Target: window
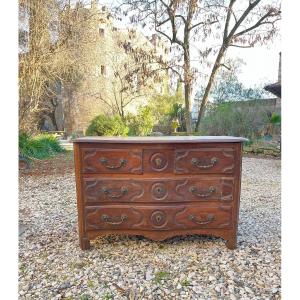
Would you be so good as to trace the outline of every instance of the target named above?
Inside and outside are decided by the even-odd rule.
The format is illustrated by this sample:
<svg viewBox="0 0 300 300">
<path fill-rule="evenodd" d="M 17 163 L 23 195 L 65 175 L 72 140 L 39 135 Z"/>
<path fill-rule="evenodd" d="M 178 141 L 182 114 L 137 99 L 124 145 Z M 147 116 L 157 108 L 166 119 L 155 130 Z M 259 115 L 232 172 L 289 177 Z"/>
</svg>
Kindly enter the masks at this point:
<svg viewBox="0 0 300 300">
<path fill-rule="evenodd" d="M 99 33 L 100 37 L 104 37 L 104 29 L 103 28 L 99 28 Z"/>
<path fill-rule="evenodd" d="M 106 75 L 106 69 L 104 65 L 101 65 L 101 75 Z"/>
</svg>

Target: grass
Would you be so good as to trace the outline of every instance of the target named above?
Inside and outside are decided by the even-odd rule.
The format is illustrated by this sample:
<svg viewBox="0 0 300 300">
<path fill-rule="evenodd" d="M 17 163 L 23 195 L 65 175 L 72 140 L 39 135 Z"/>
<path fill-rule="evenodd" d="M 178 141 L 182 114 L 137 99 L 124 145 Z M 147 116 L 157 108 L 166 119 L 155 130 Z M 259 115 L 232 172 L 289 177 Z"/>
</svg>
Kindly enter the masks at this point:
<svg viewBox="0 0 300 300">
<path fill-rule="evenodd" d="M 87 282 L 87 286 L 90 288 L 93 288 L 94 286 L 94 282 L 92 280 L 88 280 Z"/>
<path fill-rule="evenodd" d="M 155 274 L 154 281 L 155 283 L 160 284 L 162 284 L 160 283 L 164 280 L 166 280 L 170 278 L 170 273 L 165 271 L 159 271 Z"/>
<path fill-rule="evenodd" d="M 109 300 L 113 299 L 112 293 L 111 295 L 108 291 L 104 296 L 103 299 L 104 300 Z"/>
<path fill-rule="evenodd" d="M 80 296 L 80 300 L 92 300 L 92 297 L 86 294 L 84 294 Z"/>
<path fill-rule="evenodd" d="M 46 134 L 40 134 L 35 136 L 31 136 L 25 133 L 19 133 L 19 154 L 23 157 L 28 160 L 37 159 L 46 159 L 59 153 L 65 152 L 54 135 Z"/>
<path fill-rule="evenodd" d="M 184 279 L 181 283 L 182 286 L 185 287 L 192 285 L 191 284 L 191 283 L 188 279 Z"/>
</svg>

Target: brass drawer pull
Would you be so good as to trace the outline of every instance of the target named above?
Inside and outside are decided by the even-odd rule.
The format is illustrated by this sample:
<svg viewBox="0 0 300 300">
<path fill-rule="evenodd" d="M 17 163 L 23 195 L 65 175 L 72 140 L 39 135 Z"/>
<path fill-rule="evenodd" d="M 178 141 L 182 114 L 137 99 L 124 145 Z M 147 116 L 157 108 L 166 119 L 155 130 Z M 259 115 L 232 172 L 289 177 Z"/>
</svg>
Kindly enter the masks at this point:
<svg viewBox="0 0 300 300">
<path fill-rule="evenodd" d="M 101 164 L 105 166 L 108 169 L 118 169 L 126 165 L 127 162 L 126 159 L 121 158 L 119 161 L 119 165 L 115 166 L 113 166 L 107 165 L 108 162 L 107 158 L 103 157 L 101 158 L 100 159 Z"/>
<path fill-rule="evenodd" d="M 212 195 L 216 190 L 216 188 L 211 186 L 208 190 L 204 191 L 202 191 L 198 192 L 196 187 L 195 186 L 191 186 L 193 187 L 190 187 L 189 191 L 196 196 L 202 198 L 206 198 Z"/>
<path fill-rule="evenodd" d="M 104 187 L 101 189 L 104 194 L 108 194 L 106 195 L 110 198 L 117 199 L 115 198 L 120 198 L 128 193 L 128 189 L 125 187 L 121 187 L 120 192 L 119 194 L 113 194 L 112 195 L 113 191 L 112 189 L 108 189 L 107 187 Z"/>
<path fill-rule="evenodd" d="M 189 215 L 188 218 L 189 220 L 194 222 L 195 223 L 199 225 L 203 225 L 211 223 L 215 218 L 213 214 L 208 214 L 205 221 L 204 219 L 203 221 L 200 219 L 197 220 L 196 216 L 194 215 Z"/>
<path fill-rule="evenodd" d="M 195 166 L 199 168 L 204 169 L 210 168 L 216 165 L 218 161 L 219 160 L 215 157 L 214 157 L 209 160 L 211 161 L 207 163 L 207 161 L 202 159 L 194 158 L 191 159 L 191 163 Z"/>
<path fill-rule="evenodd" d="M 102 221 L 112 225 L 118 225 L 122 223 L 128 218 L 127 215 L 123 214 L 119 217 L 118 216 L 116 217 L 111 217 L 107 215 L 106 216 L 105 214 L 101 216 L 101 219 Z"/>
</svg>

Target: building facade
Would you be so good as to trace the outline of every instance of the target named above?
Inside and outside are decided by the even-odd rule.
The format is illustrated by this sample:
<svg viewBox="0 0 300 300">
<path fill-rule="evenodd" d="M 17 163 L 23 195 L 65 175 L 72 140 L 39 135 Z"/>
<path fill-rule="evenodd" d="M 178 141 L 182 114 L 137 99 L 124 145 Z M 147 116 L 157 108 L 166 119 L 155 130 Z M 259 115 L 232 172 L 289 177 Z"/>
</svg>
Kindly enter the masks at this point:
<svg viewBox="0 0 300 300">
<path fill-rule="evenodd" d="M 128 112 L 135 112 L 138 106 L 145 104 L 155 93 L 161 93 L 168 84 L 168 76 L 166 72 L 159 70 L 160 62 L 168 60 L 169 48 L 158 36 L 154 35 L 150 38 L 145 37 L 140 31 L 132 29 L 123 29 L 115 27 L 113 18 L 105 6 L 99 7 L 96 1 L 92 1 L 91 8 L 82 8 L 81 14 L 89 15 L 90 19 L 84 33 L 86 37 L 88 30 L 89 42 L 78 38 L 73 42 L 81 47 L 74 47 L 74 60 L 80 68 L 81 78 L 79 83 L 64 84 L 62 89 L 61 102 L 63 113 L 63 128 L 68 135 L 75 134 L 84 134 L 92 119 L 101 113 L 110 114 L 118 114 L 123 116 Z"/>
</svg>

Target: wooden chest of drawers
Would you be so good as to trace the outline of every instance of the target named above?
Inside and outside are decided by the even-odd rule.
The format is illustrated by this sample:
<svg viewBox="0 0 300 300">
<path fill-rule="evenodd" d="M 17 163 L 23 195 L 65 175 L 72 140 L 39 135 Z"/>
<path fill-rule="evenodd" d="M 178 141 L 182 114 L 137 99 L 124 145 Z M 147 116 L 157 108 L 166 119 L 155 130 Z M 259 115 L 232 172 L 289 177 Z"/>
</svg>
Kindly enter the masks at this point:
<svg viewBox="0 0 300 300">
<path fill-rule="evenodd" d="M 86 137 L 75 140 L 74 147 L 78 216 L 80 247 L 87 250 L 90 246 L 90 241 L 100 235 L 113 234 L 141 235 L 154 240 L 160 241 L 173 236 L 197 234 L 211 235 L 224 238 L 227 242 L 227 247 L 231 249 L 236 248 L 240 190 L 242 142 L 247 139 L 232 137 L 138 137 L 134 138 Z"/>
</svg>

